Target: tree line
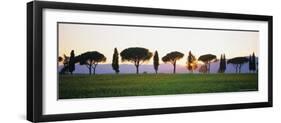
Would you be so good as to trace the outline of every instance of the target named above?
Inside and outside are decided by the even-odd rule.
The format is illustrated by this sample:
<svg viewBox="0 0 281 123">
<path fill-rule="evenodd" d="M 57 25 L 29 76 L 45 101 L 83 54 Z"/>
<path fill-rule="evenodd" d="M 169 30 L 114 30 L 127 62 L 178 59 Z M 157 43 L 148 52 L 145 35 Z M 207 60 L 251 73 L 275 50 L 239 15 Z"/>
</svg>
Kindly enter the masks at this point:
<svg viewBox="0 0 281 123">
<path fill-rule="evenodd" d="M 198 61 L 205 63 L 199 67 L 199 72 L 204 73 L 210 73 L 211 63 L 219 61 L 219 66 L 218 73 L 225 73 L 227 64 L 232 64 L 236 71 L 236 73 L 240 73 L 242 67 L 245 63 L 249 63 L 249 72 L 257 72 L 257 64 L 256 58 L 254 53 L 249 56 L 249 58 L 245 57 L 236 57 L 226 60 L 225 54 L 221 54 L 220 59 L 217 59 L 216 55 L 210 54 L 201 55 L 198 59 L 193 55 L 191 51 L 189 51 L 186 64 L 186 68 L 192 73 L 198 68 Z M 119 67 L 119 56 L 121 56 L 121 62 L 129 62 L 133 63 L 136 68 L 136 74 L 139 74 L 139 66 L 144 63 L 148 61 L 153 57 L 153 64 L 156 75 L 158 73 L 159 63 L 159 57 L 157 49 L 153 54 L 148 49 L 140 47 L 132 47 L 125 49 L 119 54 L 117 48 L 114 48 L 112 59 L 112 68 L 117 75 L 120 72 Z M 62 62 L 63 66 L 64 67 L 60 70 L 60 74 L 65 74 L 63 73 L 69 72 L 71 75 L 75 69 L 75 64 L 78 63 L 81 65 L 85 65 L 88 69 L 90 75 L 96 73 L 96 69 L 99 63 L 106 62 L 106 57 L 101 53 L 97 51 L 89 51 L 81 54 L 77 56 L 75 56 L 74 50 L 72 50 L 69 57 L 65 55 L 63 57 L 59 56 L 58 59 L 59 62 Z M 176 51 L 168 53 L 160 59 L 165 63 L 170 63 L 173 67 L 173 73 L 176 74 L 176 67 L 177 61 L 184 57 L 183 53 Z"/>
</svg>

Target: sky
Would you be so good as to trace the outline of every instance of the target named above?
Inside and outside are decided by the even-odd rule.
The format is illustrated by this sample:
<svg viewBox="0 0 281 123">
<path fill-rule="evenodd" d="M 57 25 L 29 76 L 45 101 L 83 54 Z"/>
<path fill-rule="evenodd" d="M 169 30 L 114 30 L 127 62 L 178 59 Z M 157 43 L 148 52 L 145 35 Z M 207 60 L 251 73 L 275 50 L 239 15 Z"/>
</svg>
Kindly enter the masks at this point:
<svg viewBox="0 0 281 123">
<path fill-rule="evenodd" d="M 118 49 L 119 53 L 123 50 L 130 47 L 143 47 L 149 49 L 153 54 L 157 49 L 160 59 L 168 53 L 174 51 L 178 51 L 186 55 L 182 59 L 177 62 L 177 64 L 182 65 L 186 64 L 188 52 L 191 51 L 197 58 L 201 55 L 208 54 L 214 54 L 219 58 L 221 54 L 225 54 L 227 59 L 240 56 L 248 56 L 254 52 L 256 56 L 259 56 L 258 46 L 259 38 L 259 32 L 249 31 L 212 30 L 200 29 L 159 28 L 151 27 L 120 26 L 87 24 L 81 24 L 59 23 L 58 28 L 58 47 L 59 51 L 57 55 L 61 56 L 65 54 L 69 56 L 71 50 L 75 50 L 75 56 L 88 51 L 97 51 L 105 55 L 107 61 L 103 64 L 111 64 L 114 48 Z M 146 64 L 152 64 L 154 59 L 149 60 Z M 128 64 L 128 62 L 121 63 L 119 64 Z M 159 63 L 163 63 L 161 59 Z"/>
</svg>

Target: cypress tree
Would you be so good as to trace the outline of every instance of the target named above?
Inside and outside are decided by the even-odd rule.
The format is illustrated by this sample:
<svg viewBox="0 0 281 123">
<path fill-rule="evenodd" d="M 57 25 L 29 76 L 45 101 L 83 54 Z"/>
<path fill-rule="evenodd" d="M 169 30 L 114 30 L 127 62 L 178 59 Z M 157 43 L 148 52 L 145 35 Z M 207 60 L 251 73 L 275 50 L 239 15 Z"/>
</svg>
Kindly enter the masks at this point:
<svg viewBox="0 0 281 123">
<path fill-rule="evenodd" d="M 115 48 L 114 51 L 112 62 L 112 67 L 116 74 L 118 74 L 120 72 L 119 69 L 119 54 L 117 48 Z"/>
<path fill-rule="evenodd" d="M 249 71 L 251 72 L 253 69 L 252 56 L 253 55 L 249 55 Z"/>
<path fill-rule="evenodd" d="M 226 69 L 226 61 L 225 54 L 221 54 L 220 61 L 220 62 L 219 66 L 220 64 L 218 72 L 220 73 L 224 73 Z"/>
<path fill-rule="evenodd" d="M 153 63 L 156 74 L 158 73 L 159 62 L 159 58 L 158 53 L 159 52 L 155 51 L 153 59 Z"/>
<path fill-rule="evenodd" d="M 223 54 L 223 60 L 222 64 L 223 64 L 222 72 L 224 73 L 226 69 L 226 61 L 225 54 Z"/>
<path fill-rule="evenodd" d="M 75 57 L 74 50 L 72 50 L 70 54 L 70 57 L 68 65 L 69 71 L 71 74 L 72 74 L 75 69 L 75 59 L 74 61 Z"/>
<path fill-rule="evenodd" d="M 253 53 L 252 56 L 252 69 L 255 73 L 256 69 L 256 60 L 255 53 Z"/>
<path fill-rule="evenodd" d="M 220 58 L 219 68 L 218 72 L 221 73 L 222 73 L 223 67 L 223 55 L 221 55 Z"/>
</svg>

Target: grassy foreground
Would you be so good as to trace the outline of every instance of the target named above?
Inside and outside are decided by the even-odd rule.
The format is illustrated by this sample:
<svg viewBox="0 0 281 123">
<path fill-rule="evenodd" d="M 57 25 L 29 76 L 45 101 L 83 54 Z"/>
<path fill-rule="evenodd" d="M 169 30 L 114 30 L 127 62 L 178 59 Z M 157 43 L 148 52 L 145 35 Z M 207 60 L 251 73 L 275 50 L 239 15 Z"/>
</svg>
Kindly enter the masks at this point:
<svg viewBox="0 0 281 123">
<path fill-rule="evenodd" d="M 138 75 L 134 74 L 127 74 L 123 75 L 122 74 L 118 75 L 59 75 L 59 99 L 84 98 L 107 97 L 132 96 L 158 95 L 177 94 L 203 93 L 224 92 L 252 91 L 258 90 L 258 78 L 257 74 L 174 74 L 157 74 L 159 75 L 151 74 L 142 74 Z"/>
</svg>

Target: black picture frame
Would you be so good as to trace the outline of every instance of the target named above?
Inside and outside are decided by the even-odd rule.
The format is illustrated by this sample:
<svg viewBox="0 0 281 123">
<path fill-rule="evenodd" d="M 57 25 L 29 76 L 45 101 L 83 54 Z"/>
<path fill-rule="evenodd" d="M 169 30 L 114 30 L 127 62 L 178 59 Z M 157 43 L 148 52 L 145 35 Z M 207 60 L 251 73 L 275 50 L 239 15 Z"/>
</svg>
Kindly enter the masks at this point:
<svg viewBox="0 0 281 123">
<path fill-rule="evenodd" d="M 149 8 L 131 7 L 120 6 L 98 5 L 88 4 L 72 3 L 35 1 L 27 3 L 27 120 L 34 122 L 59 121 L 70 120 L 89 119 L 98 118 L 117 117 L 130 116 L 145 115 L 164 114 L 177 113 L 192 112 L 209 111 L 218 110 L 241 109 L 249 108 L 270 107 L 274 106 L 273 105 L 272 84 L 273 52 L 272 48 L 273 38 L 273 17 L 271 16 L 225 13 L 210 12 L 194 11 L 178 10 Z M 252 103 L 230 104 L 218 105 L 196 106 L 182 107 L 175 107 L 171 108 L 167 107 L 154 109 L 146 109 L 132 110 L 112 111 L 100 112 L 80 113 L 64 114 L 52 115 L 43 115 L 43 106 L 42 102 L 43 98 L 42 89 L 43 88 L 42 81 L 42 69 L 43 71 L 42 62 L 42 19 L 43 15 L 42 10 L 46 8 L 56 9 L 75 10 L 94 11 L 122 13 L 141 14 L 157 15 L 180 16 L 195 17 L 212 18 L 244 20 L 249 20 L 264 21 L 268 22 L 268 101 L 264 102 Z"/>
</svg>

